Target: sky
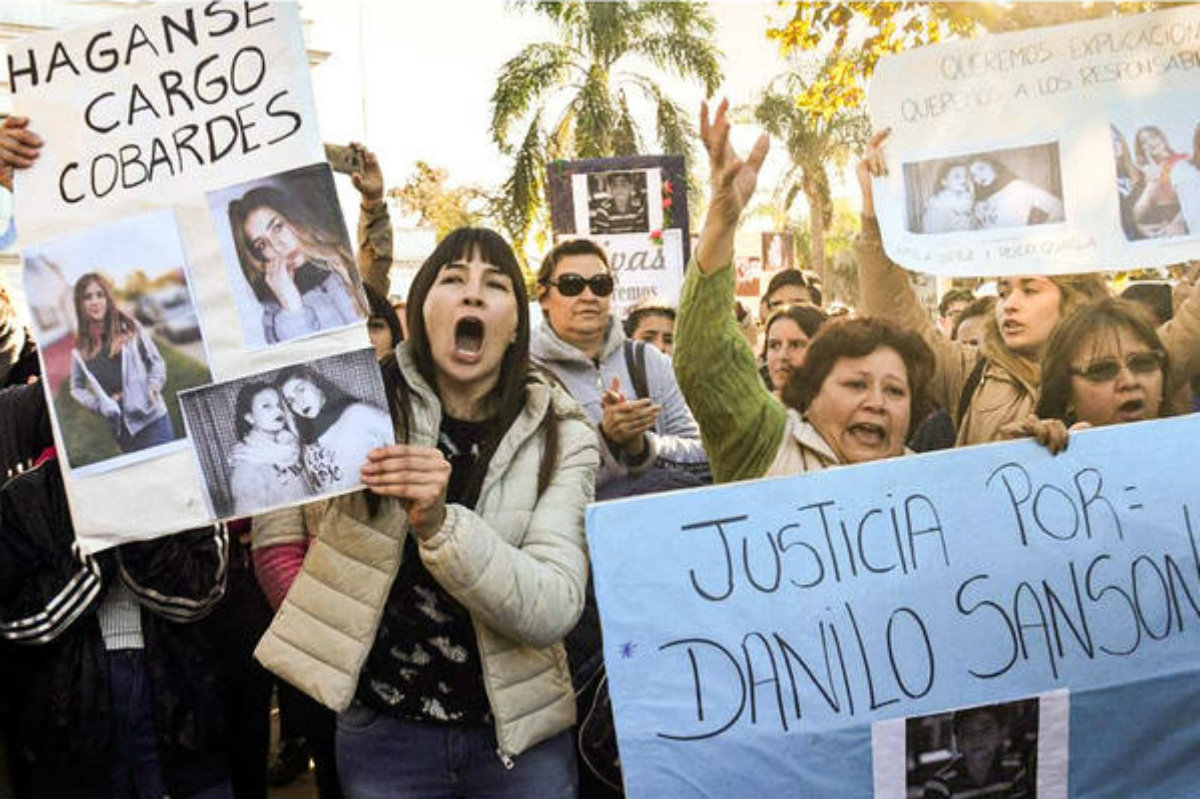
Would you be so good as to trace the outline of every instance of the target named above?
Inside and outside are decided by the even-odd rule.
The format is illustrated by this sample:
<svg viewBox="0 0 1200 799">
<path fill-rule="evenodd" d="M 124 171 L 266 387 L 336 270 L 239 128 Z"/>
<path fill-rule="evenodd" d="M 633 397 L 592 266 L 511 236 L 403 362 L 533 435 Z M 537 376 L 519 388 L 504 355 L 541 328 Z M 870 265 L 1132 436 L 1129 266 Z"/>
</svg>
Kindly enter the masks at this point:
<svg viewBox="0 0 1200 799">
<path fill-rule="evenodd" d="M 533 12 L 513 9 L 497 0 L 463 0 L 353 3 L 331 0 L 308 0 L 302 4 L 302 16 L 309 21 L 309 47 L 332 54 L 311 73 L 322 134 L 328 143 L 362 140 L 379 155 L 388 187 L 402 184 L 417 159 L 448 170 L 452 184 L 474 183 L 497 187 L 506 177 L 510 165 L 489 136 L 490 99 L 500 67 L 528 43 L 553 38 L 551 26 Z M 765 35 L 768 17 L 780 13 L 775 2 L 727 2 L 709 4 L 718 25 L 717 45 L 725 54 L 725 82 L 718 94 L 736 104 L 750 102 L 769 78 L 785 70 L 787 64 Z M 663 88 L 686 108 L 698 111 L 703 92 L 700 86 L 664 80 Z M 734 145 L 745 151 L 758 134 L 751 125 L 735 130 Z M 787 160 L 777 151 L 766 167 L 766 174 L 779 174 Z"/>
</svg>

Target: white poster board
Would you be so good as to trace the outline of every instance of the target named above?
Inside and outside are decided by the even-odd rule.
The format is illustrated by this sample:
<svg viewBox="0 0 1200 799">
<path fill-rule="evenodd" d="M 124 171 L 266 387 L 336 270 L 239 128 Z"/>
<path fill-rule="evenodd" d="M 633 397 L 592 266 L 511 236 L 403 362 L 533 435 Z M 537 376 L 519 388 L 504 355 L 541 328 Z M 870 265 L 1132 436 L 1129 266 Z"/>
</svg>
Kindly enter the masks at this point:
<svg viewBox="0 0 1200 799">
<path fill-rule="evenodd" d="M 908 269 L 952 276 L 978 276 L 1023 273 L 1066 273 L 1168 265 L 1200 257 L 1200 12 L 1200 7 L 1189 7 L 983 37 L 912 50 L 882 59 L 869 87 L 869 107 L 874 130 L 893 129 L 886 146 L 890 174 L 874 182 L 876 208 L 888 256 Z"/>
<path fill-rule="evenodd" d="M 254 180 L 261 181 L 325 161 L 314 111 L 301 26 L 295 3 L 160 5 L 82 28 L 38 34 L 9 45 L 9 76 L 15 114 L 26 116 L 45 143 L 35 167 L 17 172 L 15 197 L 28 286 L 43 298 L 30 297 L 45 372 L 58 378 L 45 381 L 52 404 L 65 404 L 78 323 L 73 283 L 89 271 L 88 252 L 98 262 L 141 239 L 127 228 L 130 219 L 150 220 L 155 240 L 176 242 L 174 255 L 163 245 L 146 276 L 154 287 L 177 274 L 202 336 L 194 355 L 217 383 L 367 346 L 362 323 L 329 326 L 319 335 L 280 339 L 273 347 L 248 340 L 240 314 L 246 313 L 241 271 L 222 256 L 221 228 L 231 223 L 210 209 L 208 194 Z M 63 468 L 72 515 L 82 547 L 90 552 L 130 540 L 148 539 L 210 521 L 202 479 L 191 446 L 157 448 L 145 458 L 90 474 Z M 131 286 L 128 280 L 111 286 L 131 317 L 139 312 L 122 292 Z M 55 414 L 55 438 L 61 456 L 70 452 L 64 445 L 62 420 Z M 71 252 L 79 254 L 63 263 L 64 244 L 84 236 Z"/>
</svg>

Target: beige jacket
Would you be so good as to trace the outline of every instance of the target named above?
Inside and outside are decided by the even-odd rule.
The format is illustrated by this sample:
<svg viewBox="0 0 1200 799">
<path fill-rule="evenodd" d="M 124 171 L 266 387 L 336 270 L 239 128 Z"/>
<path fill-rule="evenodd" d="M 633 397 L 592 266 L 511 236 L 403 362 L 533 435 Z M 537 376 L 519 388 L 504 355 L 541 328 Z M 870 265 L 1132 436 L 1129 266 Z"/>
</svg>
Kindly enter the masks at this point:
<svg viewBox="0 0 1200 799">
<path fill-rule="evenodd" d="M 958 431 L 957 446 L 1000 440 L 1000 428 L 1007 423 L 1023 419 L 1034 411 L 1038 397 L 1039 365 L 996 347 L 998 356 L 989 358 L 980 381 L 961 419 L 957 417 L 959 403 L 968 379 L 980 356 L 974 346 L 951 341 L 941 334 L 920 302 L 905 270 L 894 263 L 884 253 L 877 223 L 864 221 L 863 231 L 855 246 L 862 300 L 866 314 L 890 320 L 904 328 L 918 332 L 935 353 L 936 369 L 930 385 L 932 400 L 953 415 Z M 1184 384 L 1200 373 L 1200 292 L 1195 292 L 1173 320 L 1160 327 L 1158 332 L 1172 361 L 1173 385 Z"/>
<path fill-rule="evenodd" d="M 577 404 L 563 391 L 537 381 L 529 384 L 526 405 L 494 453 L 474 512 L 451 503 L 443 529 L 418 547 L 424 564 L 439 583 L 471 612 L 501 755 L 515 755 L 573 725 L 575 715 L 572 684 L 561 639 L 573 628 L 583 607 L 587 574 L 583 512 L 591 500 L 599 458 L 596 435 Z M 329 707 L 341 712 L 353 702 L 361 670 L 372 646 L 391 586 L 398 571 L 407 529 L 406 515 L 396 500 L 384 498 L 375 517 L 369 514 L 364 491 L 327 501 L 304 565 L 255 654 L 263 665 Z M 402 370 L 412 388 L 413 444 L 434 447 L 441 418 L 441 404 L 413 367 L 405 345 L 398 350 Z M 559 457 L 548 488 L 538 497 L 537 478 L 544 442 L 543 420 L 552 413 L 558 419 Z M 305 524 L 298 506 L 254 519 L 265 540 L 277 540 Z"/>
<path fill-rule="evenodd" d="M 788 408 L 784 435 L 774 460 L 762 477 L 769 477 L 793 475 L 819 471 L 840 465 L 836 455 L 814 427 L 808 422 L 794 409 Z"/>
</svg>

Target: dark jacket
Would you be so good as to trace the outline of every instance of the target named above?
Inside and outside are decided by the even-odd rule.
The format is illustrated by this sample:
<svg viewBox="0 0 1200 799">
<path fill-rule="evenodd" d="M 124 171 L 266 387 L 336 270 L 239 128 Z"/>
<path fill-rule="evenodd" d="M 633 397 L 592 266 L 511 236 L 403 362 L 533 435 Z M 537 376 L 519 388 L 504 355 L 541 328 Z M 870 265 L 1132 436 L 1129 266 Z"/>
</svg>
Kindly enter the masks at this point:
<svg viewBox="0 0 1200 799">
<path fill-rule="evenodd" d="M 6 641 L 0 679 L 14 749 L 9 753 L 18 779 L 18 792 L 33 796 L 104 795 L 107 787 L 110 713 L 107 657 L 96 613 L 105 587 L 121 579 L 141 603 L 146 668 L 154 700 L 164 778 L 171 794 L 184 794 L 203 786 L 184 783 L 179 775 L 205 779 L 194 763 L 211 759 L 218 775 L 224 764 L 224 730 L 210 645 L 197 626 L 180 623 L 202 618 L 222 596 L 226 579 L 227 534 L 224 526 L 200 528 L 155 541 L 131 543 L 92 557 L 78 552 L 57 460 L 52 459 L 8 479 L 0 490 L 0 634 Z"/>
</svg>

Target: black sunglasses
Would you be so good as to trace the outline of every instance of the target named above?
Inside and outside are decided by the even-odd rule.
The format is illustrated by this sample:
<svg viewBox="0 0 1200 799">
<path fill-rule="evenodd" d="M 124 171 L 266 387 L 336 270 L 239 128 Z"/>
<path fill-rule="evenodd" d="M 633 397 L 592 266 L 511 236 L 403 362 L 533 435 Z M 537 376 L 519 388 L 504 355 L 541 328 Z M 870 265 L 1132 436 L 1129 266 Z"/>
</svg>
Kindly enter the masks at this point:
<svg viewBox="0 0 1200 799">
<path fill-rule="evenodd" d="M 1080 368 L 1073 367 L 1069 369 L 1070 374 L 1081 377 L 1089 382 L 1097 384 L 1107 383 L 1116 379 L 1121 370 L 1122 362 L 1115 358 L 1107 358 L 1091 362 L 1086 367 Z M 1130 353 L 1123 362 L 1132 374 L 1148 374 L 1162 369 L 1164 354 L 1157 350 Z"/>
<path fill-rule="evenodd" d="M 571 297 L 580 295 L 587 286 L 596 297 L 606 297 L 613 293 L 614 287 L 613 277 L 607 273 L 600 273 L 586 279 L 577 273 L 563 273 L 557 280 L 549 279 L 546 283 L 557 288 L 564 297 Z"/>
</svg>

